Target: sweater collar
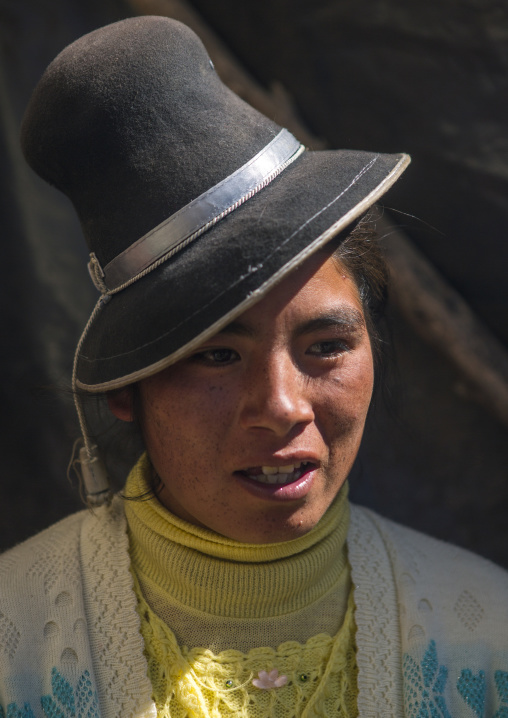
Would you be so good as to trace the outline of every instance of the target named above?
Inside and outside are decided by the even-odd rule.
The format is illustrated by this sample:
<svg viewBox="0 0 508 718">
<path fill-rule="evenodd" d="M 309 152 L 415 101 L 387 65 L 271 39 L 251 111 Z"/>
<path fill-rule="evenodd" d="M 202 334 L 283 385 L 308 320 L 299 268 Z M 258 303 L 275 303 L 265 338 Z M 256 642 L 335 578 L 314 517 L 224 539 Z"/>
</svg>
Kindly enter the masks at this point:
<svg viewBox="0 0 508 718">
<path fill-rule="evenodd" d="M 211 614 L 240 618 L 263 618 L 278 616 L 301 609 L 317 600 L 333 587 L 347 569 L 346 538 L 349 522 L 349 506 L 347 500 L 347 484 L 342 488 L 334 502 L 320 521 L 309 533 L 290 541 L 268 544 L 248 544 L 229 539 L 205 528 L 197 527 L 177 517 L 162 506 L 157 498 L 149 495 L 150 462 L 144 454 L 129 475 L 125 490 L 125 510 L 128 522 L 133 570 L 146 580 L 155 582 L 174 601 L 188 607 Z"/>
</svg>

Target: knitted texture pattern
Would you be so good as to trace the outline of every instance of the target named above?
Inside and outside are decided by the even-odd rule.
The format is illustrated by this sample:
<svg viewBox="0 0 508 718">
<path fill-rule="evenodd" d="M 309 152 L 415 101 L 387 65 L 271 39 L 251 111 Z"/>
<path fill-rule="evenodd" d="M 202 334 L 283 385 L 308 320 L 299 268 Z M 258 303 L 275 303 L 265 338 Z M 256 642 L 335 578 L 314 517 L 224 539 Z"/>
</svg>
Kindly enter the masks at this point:
<svg viewBox="0 0 508 718">
<path fill-rule="evenodd" d="M 358 670 L 358 714 L 365 718 L 384 716 L 487 718 L 506 718 L 508 711 L 508 573 L 467 552 L 396 525 L 367 510 L 352 506 L 348 548 L 354 586 L 356 659 Z M 77 514 L 0 556 L 0 714 L 10 718 L 72 718 L 155 718 L 157 714 L 144 650 L 145 642 L 139 630 L 138 602 L 132 586 L 123 502 L 118 496 L 109 507 Z M 262 700 L 273 700 L 291 685 L 295 675 L 278 663 L 263 662 L 267 673 L 251 679 L 261 682 Z M 327 681 L 321 680 L 315 694 L 319 699 L 321 686 L 326 693 Z M 182 649 L 183 665 L 192 665 Z M 278 674 L 267 671 L 273 664 Z M 198 679 L 207 686 L 205 674 Z M 334 663 L 329 658 L 325 671 Z"/>
<path fill-rule="evenodd" d="M 355 592 L 359 678 L 358 710 L 361 716 L 404 715 L 413 718 L 508 718 L 508 574 L 498 567 L 459 548 L 420 534 L 381 518 L 374 513 L 357 507 L 351 510 L 351 529 L 348 541 Z M 400 650 L 403 660 L 396 659 Z"/>
<path fill-rule="evenodd" d="M 133 571 L 151 682 L 159 716 L 248 716 L 253 718 L 328 715 L 356 716 L 356 678 L 354 609 L 345 544 L 349 515 L 346 487 L 316 528 L 296 540 L 273 544 L 253 545 L 240 543 L 180 520 L 164 508 L 155 497 L 126 503 Z M 132 470 L 126 485 L 126 496 L 147 496 L 150 465 L 145 455 Z M 309 624 L 317 629 L 310 633 L 307 623 L 312 613 L 317 619 Z M 180 635 L 175 635 L 174 620 Z"/>
<path fill-rule="evenodd" d="M 158 718 L 188 718 L 192 716 L 241 718 L 313 718 L 329 716 L 356 717 L 357 674 L 354 644 L 354 605 L 351 597 L 343 626 L 334 638 L 322 633 L 302 644 L 287 641 L 275 650 L 268 648 L 254 648 L 246 654 L 233 650 L 222 651 L 218 656 L 204 648 L 180 649 L 171 631 L 151 610 L 141 596 L 139 607 L 141 627 L 157 711 Z"/>
<path fill-rule="evenodd" d="M 155 715 L 150 702 L 150 685 L 147 677 L 132 577 L 129 571 L 126 528 L 122 502 L 117 496 L 110 507 L 102 507 L 94 512 L 84 511 L 62 521 L 7 553 L 0 561 L 0 704 L 8 718 L 70 718 L 75 715 L 84 718 L 141 718 Z"/>
<path fill-rule="evenodd" d="M 232 647 L 243 652 L 259 646 L 276 646 L 289 640 L 303 643 L 318 633 L 336 634 L 343 622 L 351 586 L 346 550 L 346 539 L 349 517 L 346 486 L 324 517 L 312 531 L 292 541 L 258 545 L 237 542 L 208 530 L 194 526 L 178 518 L 164 508 L 155 497 L 140 501 L 126 501 L 125 508 L 128 522 L 133 573 L 137 576 L 144 596 L 153 611 L 170 627 L 180 645 L 203 646 L 217 653 Z M 128 496 L 146 496 L 148 462 L 144 457 L 131 472 L 125 489 Z"/>
</svg>

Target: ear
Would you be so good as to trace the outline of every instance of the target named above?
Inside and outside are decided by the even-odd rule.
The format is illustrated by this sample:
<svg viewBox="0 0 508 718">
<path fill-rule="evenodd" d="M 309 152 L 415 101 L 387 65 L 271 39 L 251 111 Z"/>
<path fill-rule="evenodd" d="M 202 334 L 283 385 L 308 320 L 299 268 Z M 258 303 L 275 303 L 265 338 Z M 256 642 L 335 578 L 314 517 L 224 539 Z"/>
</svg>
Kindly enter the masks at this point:
<svg viewBox="0 0 508 718">
<path fill-rule="evenodd" d="M 132 387 L 130 386 L 121 389 L 107 393 L 107 401 L 110 411 L 119 419 L 123 421 L 130 422 L 134 421 L 133 400 L 133 394 Z"/>
</svg>

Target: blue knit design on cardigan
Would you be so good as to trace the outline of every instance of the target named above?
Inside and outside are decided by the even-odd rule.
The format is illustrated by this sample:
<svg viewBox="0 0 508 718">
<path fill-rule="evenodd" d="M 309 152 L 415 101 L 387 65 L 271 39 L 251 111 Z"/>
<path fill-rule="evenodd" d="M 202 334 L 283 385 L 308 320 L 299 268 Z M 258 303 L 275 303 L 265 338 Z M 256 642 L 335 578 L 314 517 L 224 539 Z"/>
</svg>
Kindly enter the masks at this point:
<svg viewBox="0 0 508 718">
<path fill-rule="evenodd" d="M 64 678 L 57 668 L 53 668 L 51 677 L 52 695 L 41 696 L 41 704 L 45 718 L 99 718 L 99 707 L 97 694 L 93 687 L 88 670 L 83 673 L 74 687 Z M 25 703 L 21 709 L 16 703 L 12 703 L 7 706 L 6 711 L 0 705 L 0 718 L 36 718 L 29 703 Z"/>
</svg>

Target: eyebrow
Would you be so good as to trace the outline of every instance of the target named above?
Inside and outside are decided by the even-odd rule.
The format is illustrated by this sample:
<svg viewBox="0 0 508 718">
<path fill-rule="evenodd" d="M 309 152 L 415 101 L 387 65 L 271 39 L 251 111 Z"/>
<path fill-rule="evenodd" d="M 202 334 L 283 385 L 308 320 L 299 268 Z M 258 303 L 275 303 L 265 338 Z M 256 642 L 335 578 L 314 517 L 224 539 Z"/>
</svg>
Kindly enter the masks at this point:
<svg viewBox="0 0 508 718">
<path fill-rule="evenodd" d="M 240 336 L 254 337 L 255 333 L 253 328 L 239 321 L 233 321 L 220 330 L 217 334 L 230 334 Z"/>
<path fill-rule="evenodd" d="M 363 314 L 359 311 L 353 308 L 343 308 L 339 309 L 335 309 L 308 320 L 297 327 L 295 335 L 299 336 L 323 329 L 339 326 L 345 328 L 350 331 L 357 331 L 365 328 L 365 320 Z"/>
<path fill-rule="evenodd" d="M 365 320 L 362 312 L 356 309 L 347 307 L 349 308 L 335 308 L 325 312 L 302 323 L 295 328 L 295 335 L 299 336 L 323 329 L 340 326 L 350 331 L 357 331 L 365 329 Z M 254 337 L 256 332 L 254 328 L 237 320 L 232 322 L 224 327 L 218 334 L 230 334 L 238 336 Z"/>
</svg>

